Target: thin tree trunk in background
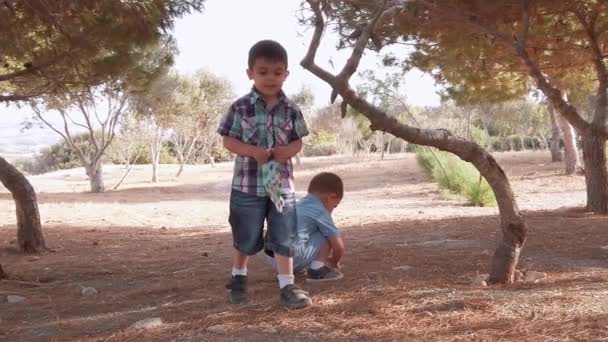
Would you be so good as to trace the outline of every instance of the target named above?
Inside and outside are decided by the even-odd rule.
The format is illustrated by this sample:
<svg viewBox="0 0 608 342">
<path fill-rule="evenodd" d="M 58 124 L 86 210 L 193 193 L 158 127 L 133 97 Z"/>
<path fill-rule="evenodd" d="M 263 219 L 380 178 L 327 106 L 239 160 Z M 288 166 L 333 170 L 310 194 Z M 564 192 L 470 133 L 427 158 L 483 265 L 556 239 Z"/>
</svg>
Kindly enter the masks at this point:
<svg viewBox="0 0 608 342">
<path fill-rule="evenodd" d="M 157 171 L 160 160 L 160 156 L 162 147 L 162 127 L 157 127 L 155 133 L 153 142 L 150 145 L 151 154 L 152 174 L 152 183 L 158 183 Z"/>
<path fill-rule="evenodd" d="M 582 170 L 582 167 L 578 149 L 576 145 L 576 133 L 574 129 L 567 120 L 560 115 L 557 115 L 557 120 L 561 130 L 563 134 L 564 148 L 565 171 L 567 175 L 571 175 Z"/>
<path fill-rule="evenodd" d="M 557 115 L 552 105 L 548 104 L 547 107 L 550 115 L 551 131 L 550 150 L 552 162 L 562 162 L 563 158 L 560 145 L 561 139 L 560 126 L 559 128 L 558 122 Z"/>
<path fill-rule="evenodd" d="M 36 194 L 35 190 L 25 176 L 16 168 L 0 156 L 0 182 L 10 191 L 15 202 L 17 221 L 17 240 L 20 251 L 28 253 L 36 253 L 41 251 L 46 248 L 45 240 L 42 229 Z"/>
<path fill-rule="evenodd" d="M 383 160 L 385 156 L 385 147 L 384 145 L 385 133 L 382 133 L 381 136 L 380 146 L 381 152 L 381 160 Z"/>
</svg>

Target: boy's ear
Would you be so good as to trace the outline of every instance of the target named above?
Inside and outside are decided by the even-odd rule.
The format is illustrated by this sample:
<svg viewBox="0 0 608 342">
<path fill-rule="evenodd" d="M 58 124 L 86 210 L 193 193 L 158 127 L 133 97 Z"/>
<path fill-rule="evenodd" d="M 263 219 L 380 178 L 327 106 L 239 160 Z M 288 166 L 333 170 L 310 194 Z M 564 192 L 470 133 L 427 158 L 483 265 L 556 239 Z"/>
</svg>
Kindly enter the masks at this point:
<svg viewBox="0 0 608 342">
<path fill-rule="evenodd" d="M 287 78 L 289 76 L 290 72 L 289 70 L 286 70 L 286 74 L 285 77 Z"/>
<path fill-rule="evenodd" d="M 247 74 L 249 79 L 252 80 L 253 78 L 253 70 L 252 70 L 248 68 L 247 67 L 246 72 Z"/>
</svg>

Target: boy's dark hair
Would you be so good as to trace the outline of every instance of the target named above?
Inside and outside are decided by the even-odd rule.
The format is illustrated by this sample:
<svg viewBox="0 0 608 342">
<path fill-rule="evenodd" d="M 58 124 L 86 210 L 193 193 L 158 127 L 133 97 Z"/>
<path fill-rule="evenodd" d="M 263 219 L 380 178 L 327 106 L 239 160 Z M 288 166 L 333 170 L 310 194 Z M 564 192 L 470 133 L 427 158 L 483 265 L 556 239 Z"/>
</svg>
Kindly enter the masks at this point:
<svg viewBox="0 0 608 342">
<path fill-rule="evenodd" d="M 287 53 L 282 45 L 275 41 L 271 40 L 263 40 L 256 43 L 250 48 L 248 58 L 248 65 L 249 69 L 253 69 L 256 60 L 260 58 L 265 58 L 272 62 L 283 62 L 287 67 L 288 61 Z"/>
<path fill-rule="evenodd" d="M 313 177 L 309 184 L 308 191 L 310 193 L 328 193 L 335 194 L 342 199 L 344 191 L 342 179 L 337 175 L 333 173 L 327 172 L 323 172 L 318 174 Z"/>
</svg>

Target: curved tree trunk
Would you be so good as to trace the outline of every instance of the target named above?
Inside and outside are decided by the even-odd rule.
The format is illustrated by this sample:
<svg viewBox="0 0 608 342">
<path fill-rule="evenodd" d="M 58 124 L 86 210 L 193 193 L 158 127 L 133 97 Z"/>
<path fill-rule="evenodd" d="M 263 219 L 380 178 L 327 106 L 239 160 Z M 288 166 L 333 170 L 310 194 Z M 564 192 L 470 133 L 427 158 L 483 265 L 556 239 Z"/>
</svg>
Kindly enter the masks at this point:
<svg viewBox="0 0 608 342">
<path fill-rule="evenodd" d="M 547 107 L 550 115 L 551 131 L 550 150 L 552 162 L 559 162 L 563 160 L 560 145 L 561 135 L 559 126 L 557 122 L 557 117 L 552 105 L 549 104 Z"/>
<path fill-rule="evenodd" d="M 346 104 L 351 106 L 370 120 L 372 130 L 380 130 L 416 144 L 435 147 L 455 154 L 464 160 L 472 163 L 488 182 L 495 194 L 499 210 L 502 235 L 500 239 L 492 261 L 489 283 L 512 283 L 519 256 L 527 237 L 527 229 L 523 215 L 519 211 L 515 197 L 506 174 L 491 154 L 475 143 L 456 137 L 447 130 L 439 129 L 421 129 L 402 124 L 396 119 L 359 96 L 349 85 L 349 79 L 356 71 L 371 34 L 380 18 L 390 12 L 385 10 L 379 13 L 373 20 L 368 23 L 354 45 L 351 55 L 343 68 L 338 75 L 334 75 L 315 64 L 314 59 L 322 37 L 325 25 L 320 2 L 316 0 L 307 0 L 314 13 L 314 22 L 315 30 L 306 55 L 300 64 L 306 69 L 330 85 L 333 90 L 333 95 L 340 95 L 344 101 L 341 107 L 343 117 L 346 112 Z"/>
<path fill-rule="evenodd" d="M 524 218 L 520 212 L 513 192 L 506 174 L 492 155 L 476 143 L 456 137 L 451 132 L 441 129 L 423 129 L 411 127 L 400 123 L 396 120 L 359 97 L 352 90 L 341 86 L 338 91 L 346 102 L 369 119 L 373 129 L 378 129 L 415 144 L 435 147 L 455 154 L 463 160 L 472 163 L 493 189 L 499 209 L 500 223 L 502 234 L 492 261 L 489 283 L 512 283 L 520 254 L 527 237 L 527 229 Z"/>
<path fill-rule="evenodd" d="M 44 237 L 42 231 L 41 223 L 36 194 L 32 186 L 24 175 L 12 165 L 0 156 L 0 181 L 11 193 L 15 202 L 17 218 L 17 240 L 20 251 L 28 253 L 36 253 L 46 248 Z"/>
<path fill-rule="evenodd" d="M 589 132 L 583 136 L 583 156 L 586 167 L 584 169 L 587 192 L 587 210 L 593 212 L 604 214 L 608 214 L 608 172 L 606 164 L 606 141 L 592 132 Z"/>
</svg>

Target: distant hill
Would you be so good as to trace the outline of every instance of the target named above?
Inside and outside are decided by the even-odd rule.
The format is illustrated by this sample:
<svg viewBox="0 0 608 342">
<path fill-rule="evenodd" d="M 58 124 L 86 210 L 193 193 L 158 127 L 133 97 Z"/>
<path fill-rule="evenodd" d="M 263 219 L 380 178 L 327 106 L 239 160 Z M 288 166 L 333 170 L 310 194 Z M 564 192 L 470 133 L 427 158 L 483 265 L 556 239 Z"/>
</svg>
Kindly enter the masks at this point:
<svg viewBox="0 0 608 342">
<path fill-rule="evenodd" d="M 0 108 L 0 156 L 10 160 L 14 160 L 18 158 L 30 156 L 37 153 L 43 148 L 56 143 L 62 139 L 59 135 L 48 128 L 41 128 L 38 126 L 32 127 L 31 129 L 22 131 L 22 122 L 32 115 L 25 109 L 11 106 L 7 108 Z"/>
</svg>

